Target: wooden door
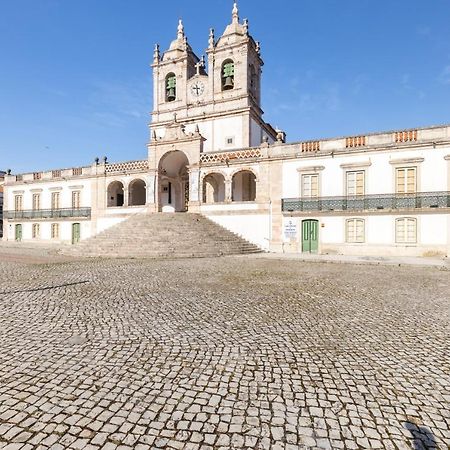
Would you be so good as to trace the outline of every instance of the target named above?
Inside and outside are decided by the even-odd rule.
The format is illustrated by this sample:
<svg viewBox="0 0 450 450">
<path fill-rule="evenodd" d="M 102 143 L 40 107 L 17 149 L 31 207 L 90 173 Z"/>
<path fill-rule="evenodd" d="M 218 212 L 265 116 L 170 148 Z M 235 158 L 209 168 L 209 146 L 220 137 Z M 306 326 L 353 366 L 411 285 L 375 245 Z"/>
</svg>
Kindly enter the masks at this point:
<svg viewBox="0 0 450 450">
<path fill-rule="evenodd" d="M 318 229 L 319 229 L 317 220 L 303 220 L 302 223 L 302 252 L 314 253 L 318 253 Z"/>
<path fill-rule="evenodd" d="M 80 240 L 80 223 L 75 223 L 73 224 L 72 225 L 72 244 L 75 244 L 79 242 Z"/>
</svg>

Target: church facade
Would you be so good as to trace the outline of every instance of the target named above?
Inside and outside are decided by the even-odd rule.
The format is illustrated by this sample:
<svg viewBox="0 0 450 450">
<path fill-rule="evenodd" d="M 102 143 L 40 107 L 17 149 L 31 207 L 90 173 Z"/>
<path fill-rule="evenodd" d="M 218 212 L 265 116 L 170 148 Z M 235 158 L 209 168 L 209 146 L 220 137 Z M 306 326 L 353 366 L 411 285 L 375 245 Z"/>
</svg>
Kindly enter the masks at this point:
<svg viewBox="0 0 450 450">
<path fill-rule="evenodd" d="M 147 159 L 116 163 L 96 159 L 91 165 L 24 174 L 5 174 L 4 241 L 70 243 L 75 244 L 119 223 L 136 214 L 200 213 L 266 250 L 278 252 L 307 252 L 376 255 L 448 255 L 450 251 L 450 125 L 286 144 L 285 134 L 264 121 L 261 106 L 261 69 L 263 65 L 259 43 L 251 37 L 247 20 L 241 21 L 235 3 L 231 22 L 218 39 L 211 29 L 206 58 L 199 58 L 190 47 L 180 20 L 176 38 L 165 52 L 155 47 L 153 59 L 153 106 Z"/>
</svg>

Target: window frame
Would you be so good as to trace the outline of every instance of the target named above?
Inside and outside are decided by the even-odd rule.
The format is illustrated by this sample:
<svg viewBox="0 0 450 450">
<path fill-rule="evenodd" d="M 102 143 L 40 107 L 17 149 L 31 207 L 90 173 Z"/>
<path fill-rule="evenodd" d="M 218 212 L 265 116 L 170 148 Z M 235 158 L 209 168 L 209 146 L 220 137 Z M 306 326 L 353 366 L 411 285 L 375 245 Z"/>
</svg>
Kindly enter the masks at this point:
<svg viewBox="0 0 450 450">
<path fill-rule="evenodd" d="M 300 178 L 301 190 L 301 198 L 304 199 L 316 199 L 320 197 L 320 174 L 318 173 L 302 173 Z M 304 182 L 308 177 L 310 180 L 310 187 L 311 195 L 307 196 L 306 194 L 305 196 L 305 182 Z M 317 180 L 317 195 L 312 195 L 312 183 L 311 181 L 314 176 Z"/>
<path fill-rule="evenodd" d="M 33 223 L 32 226 L 32 239 L 40 239 L 40 235 L 41 231 L 40 228 L 40 224 L 38 223 Z"/>
<path fill-rule="evenodd" d="M 414 166 L 403 166 L 395 167 L 395 193 L 400 195 L 407 194 L 416 194 L 418 191 L 418 168 L 415 164 Z M 408 191 L 408 175 L 409 171 L 413 171 L 414 175 L 414 191 Z M 399 174 L 403 171 L 405 174 L 403 184 L 404 191 L 402 193 L 399 189 Z"/>
<path fill-rule="evenodd" d="M 41 194 L 39 193 L 33 193 L 32 196 L 32 210 L 35 211 L 39 211 L 41 208 Z"/>
<path fill-rule="evenodd" d="M 361 218 L 349 218 L 345 220 L 345 242 L 352 244 L 360 244 L 366 242 L 366 228 L 365 219 Z M 357 226 L 358 222 L 362 224 L 362 236 L 361 240 L 358 240 Z M 349 236 L 349 225 L 353 223 L 353 236 Z"/>
<path fill-rule="evenodd" d="M 416 217 L 401 217 L 395 219 L 395 243 L 403 245 L 412 245 L 418 243 L 418 221 Z M 414 223 L 414 240 L 408 240 L 408 222 Z M 404 222 L 403 228 L 404 226 L 402 239 L 399 239 L 399 233 L 398 228 L 400 223 Z"/>
<path fill-rule="evenodd" d="M 365 187 L 366 179 L 366 175 L 365 170 L 361 169 L 362 170 L 347 170 L 345 174 L 345 181 L 346 185 L 345 188 L 346 196 L 349 197 L 353 197 L 364 196 L 366 192 L 366 185 Z M 355 193 L 353 194 L 349 193 L 349 176 L 354 174 L 355 175 L 354 184 L 355 182 L 354 189 Z M 358 193 L 358 180 L 357 178 L 358 174 L 362 174 L 362 193 Z"/>
<path fill-rule="evenodd" d="M 16 212 L 23 211 L 23 194 L 15 194 L 14 197 L 14 207 Z"/>
<path fill-rule="evenodd" d="M 60 237 L 60 224 L 58 223 L 52 223 L 51 226 L 51 239 L 59 239 Z M 56 234 L 55 232 L 56 230 Z"/>
</svg>

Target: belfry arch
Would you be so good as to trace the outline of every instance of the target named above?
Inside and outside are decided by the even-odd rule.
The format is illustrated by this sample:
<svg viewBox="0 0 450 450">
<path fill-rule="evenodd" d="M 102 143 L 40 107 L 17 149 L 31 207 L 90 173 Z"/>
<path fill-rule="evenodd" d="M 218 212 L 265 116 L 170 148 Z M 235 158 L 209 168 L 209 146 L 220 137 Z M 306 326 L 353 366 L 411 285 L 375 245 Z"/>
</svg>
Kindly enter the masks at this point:
<svg viewBox="0 0 450 450">
<path fill-rule="evenodd" d="M 176 150 L 167 153 L 162 156 L 158 165 L 158 176 L 159 180 L 158 187 L 158 209 L 162 212 L 183 212 L 187 211 L 189 199 L 189 170 L 188 172 L 189 160 L 184 152 Z"/>
</svg>

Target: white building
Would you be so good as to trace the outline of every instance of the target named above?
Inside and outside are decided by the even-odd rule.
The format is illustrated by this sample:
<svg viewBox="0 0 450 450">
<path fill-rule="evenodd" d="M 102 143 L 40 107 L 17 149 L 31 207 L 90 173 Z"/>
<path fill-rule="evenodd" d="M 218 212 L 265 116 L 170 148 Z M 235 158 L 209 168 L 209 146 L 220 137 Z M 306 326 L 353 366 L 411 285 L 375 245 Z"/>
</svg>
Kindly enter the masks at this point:
<svg viewBox="0 0 450 450">
<path fill-rule="evenodd" d="M 231 23 L 218 40 L 211 29 L 206 60 L 197 57 L 188 43 L 181 21 L 175 39 L 164 54 L 155 46 L 153 65 L 154 99 L 148 156 L 145 160 L 111 164 L 106 161 L 95 161 L 91 166 L 5 176 L 5 201 L 4 240 L 73 243 L 89 238 L 137 213 L 148 214 L 190 211 L 200 213 L 270 251 L 338 253 L 348 254 L 449 255 L 450 248 L 450 125 L 287 144 L 283 132 L 274 129 L 262 119 L 260 85 L 262 62 L 259 43 L 250 36 L 247 21 L 240 22 L 235 4 Z"/>
</svg>

